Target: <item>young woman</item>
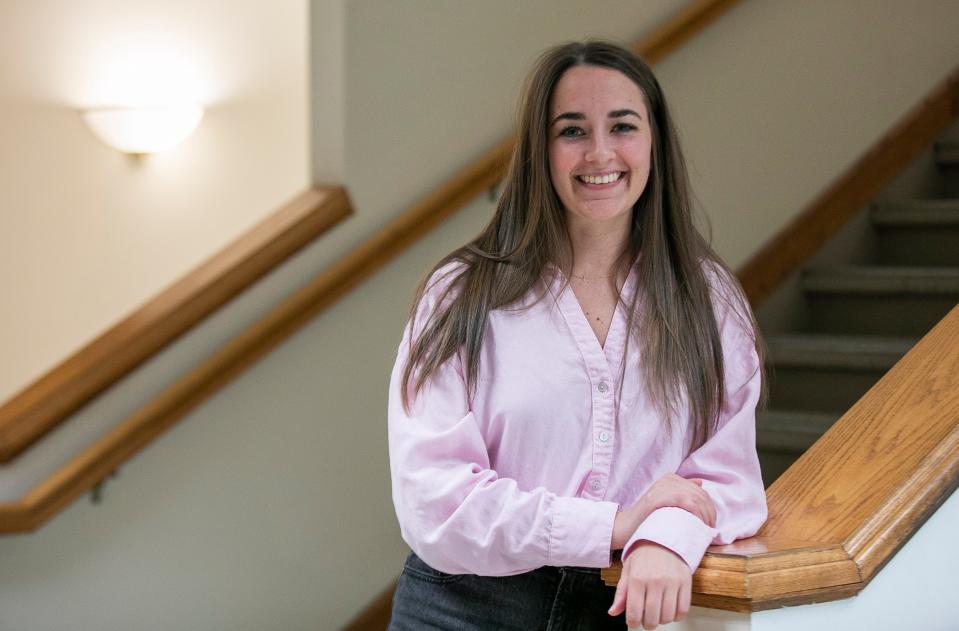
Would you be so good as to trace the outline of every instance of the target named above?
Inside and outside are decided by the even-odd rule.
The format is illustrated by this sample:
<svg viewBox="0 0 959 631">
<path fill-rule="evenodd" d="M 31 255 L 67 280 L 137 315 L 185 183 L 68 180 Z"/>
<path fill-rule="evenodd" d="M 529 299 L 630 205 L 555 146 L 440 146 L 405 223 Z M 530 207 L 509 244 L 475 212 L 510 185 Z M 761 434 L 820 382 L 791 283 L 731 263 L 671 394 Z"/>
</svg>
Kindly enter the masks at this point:
<svg viewBox="0 0 959 631">
<path fill-rule="evenodd" d="M 516 146 L 494 218 L 476 239 L 442 259 L 419 288 L 391 379 L 389 437 L 393 498 L 403 537 L 412 549 L 397 587 L 390 629 L 622 629 L 625 623 L 648 628 L 682 618 L 689 609 L 691 578 L 707 546 L 753 535 L 767 515 L 755 444 L 755 410 L 764 397 L 763 350 L 751 313 L 734 278 L 693 225 L 687 172 L 661 89 L 648 67 L 627 49 L 592 40 L 555 47 L 544 54 L 528 79 L 520 114 Z M 602 583 L 598 572 L 622 549 L 623 575 L 615 591 Z"/>
</svg>

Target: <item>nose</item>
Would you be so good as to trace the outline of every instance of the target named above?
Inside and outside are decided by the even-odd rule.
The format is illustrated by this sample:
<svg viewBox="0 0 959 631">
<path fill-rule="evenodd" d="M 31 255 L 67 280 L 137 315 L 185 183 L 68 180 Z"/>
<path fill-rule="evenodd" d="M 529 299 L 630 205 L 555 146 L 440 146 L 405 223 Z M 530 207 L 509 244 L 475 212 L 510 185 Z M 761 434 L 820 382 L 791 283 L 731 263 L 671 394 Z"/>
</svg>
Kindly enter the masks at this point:
<svg viewBox="0 0 959 631">
<path fill-rule="evenodd" d="M 584 158 L 587 162 L 605 163 L 613 157 L 613 149 L 609 140 L 604 134 L 593 134 L 589 141 Z"/>
</svg>

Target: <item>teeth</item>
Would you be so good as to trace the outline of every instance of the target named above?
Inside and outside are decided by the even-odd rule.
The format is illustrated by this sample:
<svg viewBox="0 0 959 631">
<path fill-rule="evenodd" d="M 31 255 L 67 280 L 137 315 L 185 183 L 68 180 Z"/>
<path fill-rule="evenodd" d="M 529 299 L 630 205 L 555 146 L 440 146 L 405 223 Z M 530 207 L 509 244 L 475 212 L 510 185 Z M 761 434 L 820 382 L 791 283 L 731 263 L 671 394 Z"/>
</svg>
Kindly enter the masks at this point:
<svg viewBox="0 0 959 631">
<path fill-rule="evenodd" d="M 593 184 L 607 184 L 620 179 L 622 173 L 620 172 L 599 176 L 593 176 L 587 175 L 579 176 L 580 180 L 586 183 Z"/>
</svg>

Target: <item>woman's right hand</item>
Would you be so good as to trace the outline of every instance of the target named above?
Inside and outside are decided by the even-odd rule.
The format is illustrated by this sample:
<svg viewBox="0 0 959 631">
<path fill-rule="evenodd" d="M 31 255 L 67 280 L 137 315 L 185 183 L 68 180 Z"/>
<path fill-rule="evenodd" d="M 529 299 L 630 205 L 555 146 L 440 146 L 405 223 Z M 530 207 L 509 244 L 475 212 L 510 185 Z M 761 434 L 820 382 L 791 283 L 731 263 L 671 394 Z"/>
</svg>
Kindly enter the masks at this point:
<svg viewBox="0 0 959 631">
<path fill-rule="evenodd" d="M 686 479 L 674 474 L 666 474 L 654 483 L 638 501 L 616 515 L 614 523 L 612 545 L 613 550 L 622 549 L 639 525 L 656 509 L 664 507 L 676 507 L 684 509 L 698 517 L 710 527 L 715 527 L 716 519 L 716 511 L 714 503 L 707 493 L 701 488 L 702 479 Z"/>
</svg>

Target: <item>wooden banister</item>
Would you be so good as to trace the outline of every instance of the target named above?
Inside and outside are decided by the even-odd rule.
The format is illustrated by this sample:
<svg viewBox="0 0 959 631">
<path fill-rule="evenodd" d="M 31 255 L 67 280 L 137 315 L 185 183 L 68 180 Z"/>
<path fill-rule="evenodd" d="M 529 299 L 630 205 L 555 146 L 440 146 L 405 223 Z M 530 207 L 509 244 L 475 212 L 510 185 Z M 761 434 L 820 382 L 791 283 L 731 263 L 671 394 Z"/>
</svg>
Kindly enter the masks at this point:
<svg viewBox="0 0 959 631">
<path fill-rule="evenodd" d="M 849 597 L 860 591 L 941 503 L 959 486 L 959 309 L 958 305 L 766 491 L 770 517 L 756 537 L 729 545 L 710 547 L 694 579 L 694 604 L 738 611 L 749 611 Z M 603 573 L 608 584 L 617 582 L 622 566 L 618 563 Z"/>
<path fill-rule="evenodd" d="M 338 187 L 308 189 L 280 208 L 232 243 L 0 406 L 0 463 L 8 462 L 101 392 L 119 380 L 311 241 L 350 214 L 351 210 L 345 191 Z"/>
<path fill-rule="evenodd" d="M 513 148 L 513 138 L 506 138 L 341 259 L 194 370 L 189 373 L 17 501 L 0 504 L 0 534 L 33 530 L 122 464 L 256 360 L 395 257 L 430 230 L 502 178 Z M 154 325 L 151 319 L 155 311 L 177 312 L 171 305 L 164 309 L 144 308 L 140 318 L 132 317 L 117 327 L 120 342 L 96 341 L 30 388 L 16 405 L 0 408 L 0 463 L 6 447 L 8 456 L 22 449 L 156 351 L 152 345 L 129 357 L 115 357 L 117 350 L 137 339 L 125 328 L 138 325 L 144 338 Z M 739 0 L 697 0 L 632 48 L 650 60 L 661 58 L 736 4 Z M 322 199 L 313 201 L 334 208 L 336 218 L 350 211 L 343 189 L 321 190 Z M 92 368 L 98 361 L 111 365 L 109 373 L 99 374 Z M 203 297 L 192 282 L 186 284 L 193 300 Z M 170 341 L 189 327 L 185 325 L 167 334 Z M 190 302 L 179 293 L 178 305 L 185 309 Z M 57 401 L 61 395 L 72 401 L 68 406 Z M 43 429 L 30 430 L 36 417 Z M 54 410 L 40 414 L 44 402 Z M 217 308 L 226 298 L 210 308 Z"/>
</svg>

